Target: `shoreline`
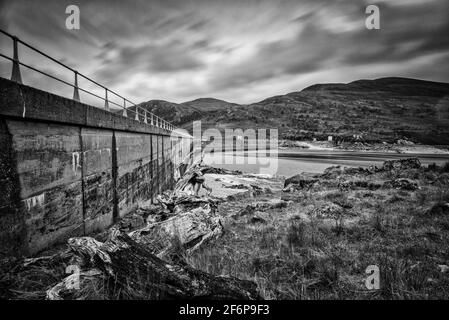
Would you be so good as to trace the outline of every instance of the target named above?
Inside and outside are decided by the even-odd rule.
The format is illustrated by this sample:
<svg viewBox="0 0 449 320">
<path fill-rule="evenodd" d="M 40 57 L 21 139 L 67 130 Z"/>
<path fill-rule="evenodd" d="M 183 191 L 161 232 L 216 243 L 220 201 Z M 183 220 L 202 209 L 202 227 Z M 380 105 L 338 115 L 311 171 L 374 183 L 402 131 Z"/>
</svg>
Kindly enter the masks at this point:
<svg viewBox="0 0 449 320">
<path fill-rule="evenodd" d="M 437 146 L 417 144 L 410 144 L 406 145 L 400 144 L 388 144 L 384 143 L 374 144 L 366 144 L 359 142 L 348 144 L 343 144 L 336 146 L 331 142 L 323 141 L 324 142 L 302 141 L 292 141 L 286 142 L 286 140 L 280 140 L 279 146 L 279 150 L 288 151 L 304 151 L 308 150 L 313 151 L 332 151 L 336 152 L 340 151 L 357 152 L 366 153 L 364 152 L 381 153 L 410 154 L 449 155 L 449 146 Z"/>
</svg>

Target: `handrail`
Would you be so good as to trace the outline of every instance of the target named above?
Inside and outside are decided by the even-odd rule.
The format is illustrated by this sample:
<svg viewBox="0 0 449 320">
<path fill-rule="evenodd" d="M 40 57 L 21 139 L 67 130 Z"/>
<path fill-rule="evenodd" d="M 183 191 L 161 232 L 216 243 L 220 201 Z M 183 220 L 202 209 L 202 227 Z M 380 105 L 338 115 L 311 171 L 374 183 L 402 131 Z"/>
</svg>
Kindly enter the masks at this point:
<svg viewBox="0 0 449 320">
<path fill-rule="evenodd" d="M 13 65 L 12 69 L 11 80 L 22 84 L 22 80 L 20 70 L 20 66 L 23 66 L 65 84 L 74 88 L 73 99 L 80 102 L 79 91 L 84 92 L 102 100 L 105 102 L 104 107 L 105 111 L 109 111 L 109 104 L 113 104 L 123 109 L 123 116 L 128 117 L 127 112 L 129 111 L 135 114 L 135 120 L 140 122 L 143 115 L 143 122 L 147 124 L 171 131 L 177 129 L 174 125 L 141 107 L 128 99 L 76 70 L 27 43 L 15 36 L 1 29 L 0 32 L 13 40 L 13 58 L 0 53 L 0 57 L 4 58 L 11 61 Z M 18 49 L 18 44 L 21 44 L 36 52 L 63 67 L 74 73 L 74 85 L 68 82 L 55 76 L 24 63 L 19 60 Z M 105 90 L 105 98 L 78 86 L 78 77 L 84 78 L 99 87 Z M 108 99 L 108 92 L 123 100 L 123 105 L 121 105 Z M 126 104 L 127 102 L 136 108 L 135 110 L 127 109 Z M 143 113 L 139 113 L 139 109 L 143 111 Z M 150 124 L 148 122 L 150 118 Z"/>
</svg>

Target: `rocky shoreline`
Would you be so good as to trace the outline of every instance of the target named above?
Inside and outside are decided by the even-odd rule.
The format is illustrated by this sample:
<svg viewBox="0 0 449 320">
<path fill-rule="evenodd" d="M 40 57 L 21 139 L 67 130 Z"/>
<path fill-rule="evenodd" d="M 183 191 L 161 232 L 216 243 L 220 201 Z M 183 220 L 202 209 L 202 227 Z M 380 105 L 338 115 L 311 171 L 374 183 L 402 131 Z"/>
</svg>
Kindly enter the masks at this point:
<svg viewBox="0 0 449 320">
<path fill-rule="evenodd" d="M 375 143 L 359 141 L 335 143 L 331 141 L 303 141 L 281 140 L 279 143 L 279 150 L 285 150 L 296 151 L 303 150 L 320 151 L 318 150 L 339 151 L 337 150 L 346 151 L 369 152 L 397 153 L 406 154 L 422 153 L 427 154 L 449 154 L 449 146 L 444 145 L 440 146 L 437 146 L 418 144 L 405 140 L 399 140 L 394 143 L 389 143 L 385 142 L 381 143 Z"/>
</svg>

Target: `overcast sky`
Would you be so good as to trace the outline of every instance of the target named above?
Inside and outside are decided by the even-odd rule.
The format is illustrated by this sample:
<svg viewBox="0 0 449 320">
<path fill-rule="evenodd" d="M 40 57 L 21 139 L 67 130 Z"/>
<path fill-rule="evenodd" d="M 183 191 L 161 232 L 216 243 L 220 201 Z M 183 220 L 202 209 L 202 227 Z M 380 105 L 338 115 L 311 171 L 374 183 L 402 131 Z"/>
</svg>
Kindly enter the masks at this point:
<svg viewBox="0 0 449 320">
<path fill-rule="evenodd" d="M 158 99 L 181 102 L 201 97 L 213 97 L 239 103 L 255 102 L 271 96 L 300 90 L 315 83 L 348 82 L 362 78 L 369 79 L 387 76 L 401 76 L 449 82 L 449 0 L 394 0 L 378 1 L 348 0 L 269 0 L 263 1 L 235 0 L 222 0 L 98 1 L 48 0 L 30 1 L 0 1 L 0 27 L 10 32 L 137 102 Z M 368 4 L 378 4 L 381 15 L 381 30 L 367 30 L 365 26 L 365 9 Z M 81 30 L 67 30 L 65 7 L 71 4 L 79 5 L 81 15 Z M 45 70 L 71 79 L 70 75 L 48 63 L 41 61 L 22 48 L 20 58 Z M 23 75 L 25 84 L 47 84 L 43 77 L 28 73 Z M 11 41 L 0 36 L 1 53 L 11 54 Z M 9 77 L 10 67 L 0 57 L 2 77 Z"/>
</svg>

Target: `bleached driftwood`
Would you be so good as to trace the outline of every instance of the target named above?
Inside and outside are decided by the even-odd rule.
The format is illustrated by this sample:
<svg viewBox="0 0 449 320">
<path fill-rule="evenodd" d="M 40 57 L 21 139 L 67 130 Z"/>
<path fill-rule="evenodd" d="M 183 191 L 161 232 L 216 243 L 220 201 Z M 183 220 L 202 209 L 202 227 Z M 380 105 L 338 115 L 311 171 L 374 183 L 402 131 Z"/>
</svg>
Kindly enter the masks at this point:
<svg viewBox="0 0 449 320">
<path fill-rule="evenodd" d="M 223 227 L 219 216 L 217 216 L 214 209 L 207 203 L 203 203 L 203 205 L 180 213 L 164 221 L 149 225 L 142 229 L 130 233 L 130 237 L 137 242 L 145 245 L 154 253 L 160 257 L 163 257 L 178 249 L 177 246 L 181 246 L 183 250 L 190 251 L 197 249 L 204 242 L 217 237 L 223 232 Z"/>
<path fill-rule="evenodd" d="M 96 277 L 106 281 L 101 288 L 105 297 L 122 299 L 126 298 L 133 299 L 191 299 L 195 298 L 212 299 L 259 299 L 260 297 L 256 289 L 256 284 L 250 281 L 237 279 L 232 277 L 214 276 L 185 265 L 178 265 L 165 262 L 157 257 L 144 245 L 138 243 L 125 234 L 115 230 L 112 234 L 110 239 L 104 243 L 99 242 L 89 237 L 71 238 L 69 243 L 72 253 L 80 258 L 80 265 L 85 269 L 80 273 L 81 277 Z M 67 283 L 73 282 L 73 275 L 66 278 L 60 283 L 47 291 L 47 299 L 76 298 L 77 289 L 67 290 Z"/>
<path fill-rule="evenodd" d="M 209 169 L 198 165 L 190 168 L 177 183 L 173 191 L 159 195 L 157 199 L 166 218 L 156 223 L 150 223 L 145 227 L 127 234 L 114 228 L 110 232 L 109 240 L 103 243 L 89 237 L 72 238 L 67 243 L 81 272 L 69 276 L 47 291 L 47 299 L 76 298 L 87 299 L 100 291 L 100 296 L 109 299 L 174 299 L 180 298 L 189 299 L 193 298 L 216 299 L 256 299 L 260 297 L 253 282 L 235 278 L 216 276 L 194 269 L 181 260 L 174 258 L 179 251 L 187 253 L 197 248 L 206 241 L 219 236 L 224 230 L 217 212 L 217 201 L 210 197 L 196 197 L 189 190 L 189 181 L 196 170 Z M 76 278 L 82 288 L 84 283 L 95 282 L 95 290 L 82 291 L 71 288 Z M 171 258 L 169 262 L 160 259 Z"/>
</svg>

